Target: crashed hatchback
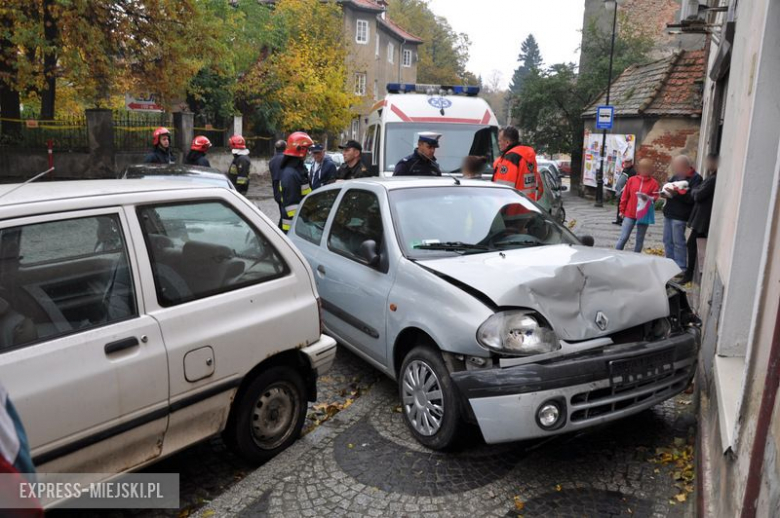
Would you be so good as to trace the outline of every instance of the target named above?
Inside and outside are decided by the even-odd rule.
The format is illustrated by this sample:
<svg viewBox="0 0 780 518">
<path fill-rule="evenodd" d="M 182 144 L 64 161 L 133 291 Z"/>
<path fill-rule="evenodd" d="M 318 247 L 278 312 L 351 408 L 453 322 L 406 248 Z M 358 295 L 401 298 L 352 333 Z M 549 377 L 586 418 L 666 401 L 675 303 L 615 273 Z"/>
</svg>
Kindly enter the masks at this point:
<svg viewBox="0 0 780 518">
<path fill-rule="evenodd" d="M 466 435 L 460 430 L 465 422 L 477 423 L 488 444 L 527 439 L 577 430 L 635 414 L 683 391 L 693 377 L 700 338 L 696 320 L 683 291 L 668 281 L 680 271 L 673 261 L 652 256 L 588 247 L 523 195 L 508 187 L 470 180 L 409 178 L 378 180 L 356 180 L 328 186 L 309 195 L 302 204 L 289 236 L 312 265 L 324 312 L 324 323 L 330 335 L 397 381 L 404 415 L 412 434 L 427 447 L 445 450 Z"/>
</svg>

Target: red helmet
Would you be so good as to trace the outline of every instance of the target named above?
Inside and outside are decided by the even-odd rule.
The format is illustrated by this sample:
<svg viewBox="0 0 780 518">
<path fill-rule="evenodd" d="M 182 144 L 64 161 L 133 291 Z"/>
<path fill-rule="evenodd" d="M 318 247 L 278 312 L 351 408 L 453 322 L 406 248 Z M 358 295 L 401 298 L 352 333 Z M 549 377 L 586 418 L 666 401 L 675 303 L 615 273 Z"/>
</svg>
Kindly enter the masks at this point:
<svg viewBox="0 0 780 518">
<path fill-rule="evenodd" d="M 164 136 L 168 137 L 170 142 L 170 133 L 168 129 L 164 127 L 158 127 L 153 133 L 153 146 L 158 146 L 160 142 L 160 138 Z"/>
<path fill-rule="evenodd" d="M 246 149 L 246 142 L 244 138 L 240 135 L 232 135 L 229 140 L 229 145 L 231 149 Z"/>
<path fill-rule="evenodd" d="M 191 150 L 198 151 L 206 153 L 212 145 L 208 138 L 204 136 L 196 136 L 193 140 L 191 146 Z"/>
<path fill-rule="evenodd" d="M 306 132 L 295 132 L 290 134 L 287 140 L 287 146 L 283 154 L 287 156 L 291 156 L 303 158 L 307 155 L 309 147 L 313 145 L 313 141 Z"/>
</svg>

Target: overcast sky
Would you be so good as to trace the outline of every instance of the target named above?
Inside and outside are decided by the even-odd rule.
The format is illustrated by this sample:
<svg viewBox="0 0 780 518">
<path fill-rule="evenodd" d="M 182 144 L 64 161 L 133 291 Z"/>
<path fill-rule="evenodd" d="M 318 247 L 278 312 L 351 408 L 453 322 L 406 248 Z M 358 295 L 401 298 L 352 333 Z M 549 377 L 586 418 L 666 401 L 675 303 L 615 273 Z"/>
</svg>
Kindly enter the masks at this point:
<svg viewBox="0 0 780 518">
<path fill-rule="evenodd" d="M 502 86 L 507 87 L 516 66 L 521 43 L 532 32 L 539 44 L 546 65 L 563 62 L 578 62 L 584 6 L 584 0 L 430 0 L 429 5 L 434 13 L 447 19 L 455 31 L 467 33 L 471 41 L 470 58 L 468 69 L 487 81 L 494 69 L 502 74 Z"/>
</svg>

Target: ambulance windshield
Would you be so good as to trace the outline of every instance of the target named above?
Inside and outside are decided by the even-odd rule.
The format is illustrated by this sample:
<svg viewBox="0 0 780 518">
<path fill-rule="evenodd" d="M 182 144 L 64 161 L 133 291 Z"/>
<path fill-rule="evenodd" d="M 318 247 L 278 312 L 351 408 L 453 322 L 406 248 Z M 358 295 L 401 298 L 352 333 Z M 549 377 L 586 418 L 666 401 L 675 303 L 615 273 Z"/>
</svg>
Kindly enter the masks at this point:
<svg viewBox="0 0 780 518">
<path fill-rule="evenodd" d="M 399 161 L 413 152 L 417 145 L 417 137 L 420 132 L 433 132 L 441 134 L 440 146 L 435 155 L 442 172 L 449 173 L 459 173 L 464 158 L 469 155 L 487 156 L 489 165 L 486 174 L 491 173 L 490 165 L 498 155 L 497 128 L 489 126 L 465 124 L 448 124 L 390 123 L 387 127 L 384 171 L 392 172 Z"/>
</svg>

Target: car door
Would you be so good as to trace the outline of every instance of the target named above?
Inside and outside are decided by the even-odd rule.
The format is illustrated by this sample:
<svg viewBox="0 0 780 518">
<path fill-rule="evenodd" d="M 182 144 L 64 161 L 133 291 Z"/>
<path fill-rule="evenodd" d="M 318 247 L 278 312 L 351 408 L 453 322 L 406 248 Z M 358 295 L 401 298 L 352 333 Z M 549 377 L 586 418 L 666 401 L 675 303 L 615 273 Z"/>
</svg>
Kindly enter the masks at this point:
<svg viewBox="0 0 780 518">
<path fill-rule="evenodd" d="M 314 266 L 323 307 L 326 326 L 340 338 L 382 365 L 387 366 L 386 316 L 388 296 L 394 280 L 394 259 L 388 251 L 387 229 L 392 228 L 386 206 L 384 189 L 349 188 L 342 194 L 327 229 L 327 237 Z M 360 247 L 367 240 L 375 241 L 381 254 L 381 261 L 375 266 L 368 265 L 361 255 Z"/>
<path fill-rule="evenodd" d="M 258 364 L 280 352 L 312 343 L 320 338 L 318 311 L 309 276 L 302 261 L 274 226 L 238 195 L 223 189 L 209 190 L 188 190 L 170 194 L 159 201 L 145 201 L 136 205 L 132 229 L 134 239 L 146 243 L 147 251 L 141 259 L 141 276 L 155 288 L 144 293 L 149 312 L 160 324 L 169 354 L 171 415 L 164 448 L 166 454 L 218 432 L 225 424 L 235 391 L 247 373 Z"/>
<path fill-rule="evenodd" d="M 107 208 L 8 220 L 0 222 L 0 376 L 17 408 L 28 435 L 34 463 L 41 472 L 108 473 L 127 470 L 160 456 L 168 413 L 168 377 L 166 353 L 159 326 L 151 317 L 145 315 L 133 244 L 126 232 L 127 221 L 122 208 Z"/>
</svg>

